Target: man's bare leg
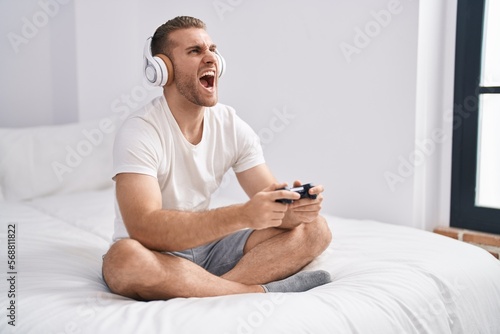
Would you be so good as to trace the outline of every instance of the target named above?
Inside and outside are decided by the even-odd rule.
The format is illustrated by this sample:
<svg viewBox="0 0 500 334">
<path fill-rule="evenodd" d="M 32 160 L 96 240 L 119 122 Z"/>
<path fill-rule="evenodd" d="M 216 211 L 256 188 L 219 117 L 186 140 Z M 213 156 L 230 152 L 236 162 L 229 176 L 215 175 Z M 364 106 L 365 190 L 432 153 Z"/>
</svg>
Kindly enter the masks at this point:
<svg viewBox="0 0 500 334">
<path fill-rule="evenodd" d="M 296 273 L 322 252 L 330 243 L 331 235 L 324 219 L 320 217 L 317 221 L 291 230 L 275 229 L 269 229 L 253 232 L 247 241 L 244 251 L 245 255 L 233 269 L 221 277 L 215 276 L 191 261 L 181 258 L 148 250 L 135 240 L 125 239 L 114 244 L 104 258 L 103 269 L 103 275 L 110 289 L 117 294 L 140 300 L 164 300 L 177 297 L 203 297 L 245 293 L 265 292 L 261 285 L 284 278 Z"/>
<path fill-rule="evenodd" d="M 249 285 L 238 282 L 234 282 L 214 275 L 188 260 L 174 256 L 151 251 L 142 246 L 139 242 L 131 239 L 124 239 L 114 244 L 105 256 L 103 264 L 103 275 L 107 284 L 112 291 L 121 295 L 139 300 L 164 300 L 177 297 L 203 297 L 247 293 L 265 292 L 260 285 Z"/>
<path fill-rule="evenodd" d="M 245 254 L 237 265 L 230 271 L 221 277 L 231 281 L 242 283 L 249 285 L 260 285 L 285 278 L 298 272 L 326 249 L 331 240 L 331 233 L 324 218 L 320 216 L 317 220 L 308 224 L 303 224 L 296 228 L 291 230 L 286 230 L 273 228 L 264 230 L 254 231 L 250 236 L 245 247 Z"/>
</svg>

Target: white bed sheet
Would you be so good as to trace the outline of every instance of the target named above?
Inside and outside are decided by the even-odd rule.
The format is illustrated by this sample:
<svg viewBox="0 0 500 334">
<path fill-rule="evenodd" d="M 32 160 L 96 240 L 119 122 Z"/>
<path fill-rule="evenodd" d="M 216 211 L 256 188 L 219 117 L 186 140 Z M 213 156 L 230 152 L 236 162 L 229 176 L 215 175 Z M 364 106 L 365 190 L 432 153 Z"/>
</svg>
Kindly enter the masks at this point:
<svg viewBox="0 0 500 334">
<path fill-rule="evenodd" d="M 101 280 L 101 258 L 108 248 L 113 228 L 113 189 L 42 198 L 20 203 L 0 202 L 0 233 L 2 262 L 5 263 L 7 223 L 17 223 L 18 272 L 16 333 L 221 333 L 451 333 L 500 333 L 500 262 L 480 248 L 435 234 L 410 228 L 374 222 L 327 217 L 334 236 L 330 248 L 303 270 L 324 269 L 331 273 L 334 282 L 303 293 L 275 294 L 251 294 L 209 298 L 180 298 L 168 301 L 139 302 L 111 294 Z M 14 332 L 5 315 L 0 313 L 0 333 Z M 2 308 L 6 314 L 6 279 L 1 279 Z"/>
</svg>

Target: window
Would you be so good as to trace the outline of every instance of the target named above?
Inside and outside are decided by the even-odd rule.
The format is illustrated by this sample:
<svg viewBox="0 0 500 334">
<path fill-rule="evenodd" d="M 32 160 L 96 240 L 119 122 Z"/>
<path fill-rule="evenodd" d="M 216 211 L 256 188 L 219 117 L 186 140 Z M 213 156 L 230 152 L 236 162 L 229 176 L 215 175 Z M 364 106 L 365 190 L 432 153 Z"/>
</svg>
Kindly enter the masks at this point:
<svg viewBox="0 0 500 334">
<path fill-rule="evenodd" d="M 500 233 L 500 0 L 458 0 L 455 72 L 453 135 L 452 162 L 452 180 L 450 226 L 494 233 Z"/>
</svg>

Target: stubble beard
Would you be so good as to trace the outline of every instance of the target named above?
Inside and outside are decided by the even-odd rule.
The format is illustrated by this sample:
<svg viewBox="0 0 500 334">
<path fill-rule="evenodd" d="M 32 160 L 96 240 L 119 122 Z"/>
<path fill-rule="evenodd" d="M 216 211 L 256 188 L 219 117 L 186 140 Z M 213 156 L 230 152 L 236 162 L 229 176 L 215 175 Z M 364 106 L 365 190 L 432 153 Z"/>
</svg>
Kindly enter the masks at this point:
<svg viewBox="0 0 500 334">
<path fill-rule="evenodd" d="M 217 88 L 218 87 L 214 86 L 215 94 L 210 98 L 202 96 L 202 92 L 200 92 L 200 84 L 197 78 L 193 79 L 186 75 L 176 73 L 176 79 L 175 81 L 177 89 L 181 95 L 185 97 L 189 101 L 194 104 L 201 106 L 207 107 L 211 107 L 217 104 L 218 100 L 218 95 Z"/>
</svg>

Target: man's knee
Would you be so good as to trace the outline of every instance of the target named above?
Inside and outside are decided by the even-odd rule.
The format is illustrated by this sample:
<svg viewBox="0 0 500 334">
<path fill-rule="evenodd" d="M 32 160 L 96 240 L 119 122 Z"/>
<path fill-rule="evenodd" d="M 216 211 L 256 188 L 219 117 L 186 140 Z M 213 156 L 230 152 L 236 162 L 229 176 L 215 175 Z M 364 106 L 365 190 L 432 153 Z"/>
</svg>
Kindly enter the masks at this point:
<svg viewBox="0 0 500 334">
<path fill-rule="evenodd" d="M 325 218 L 319 215 L 314 221 L 306 224 L 302 224 L 304 232 L 305 241 L 318 255 L 324 251 L 328 247 L 331 242 L 332 238 L 332 234 L 330 230 L 327 222 Z"/>
<path fill-rule="evenodd" d="M 137 299 L 137 296 L 134 292 L 136 285 L 141 283 L 137 276 L 141 273 L 141 268 L 147 260 L 149 251 L 138 242 L 132 239 L 122 239 L 112 245 L 103 260 L 103 278 L 111 291 L 118 294 Z"/>
</svg>

